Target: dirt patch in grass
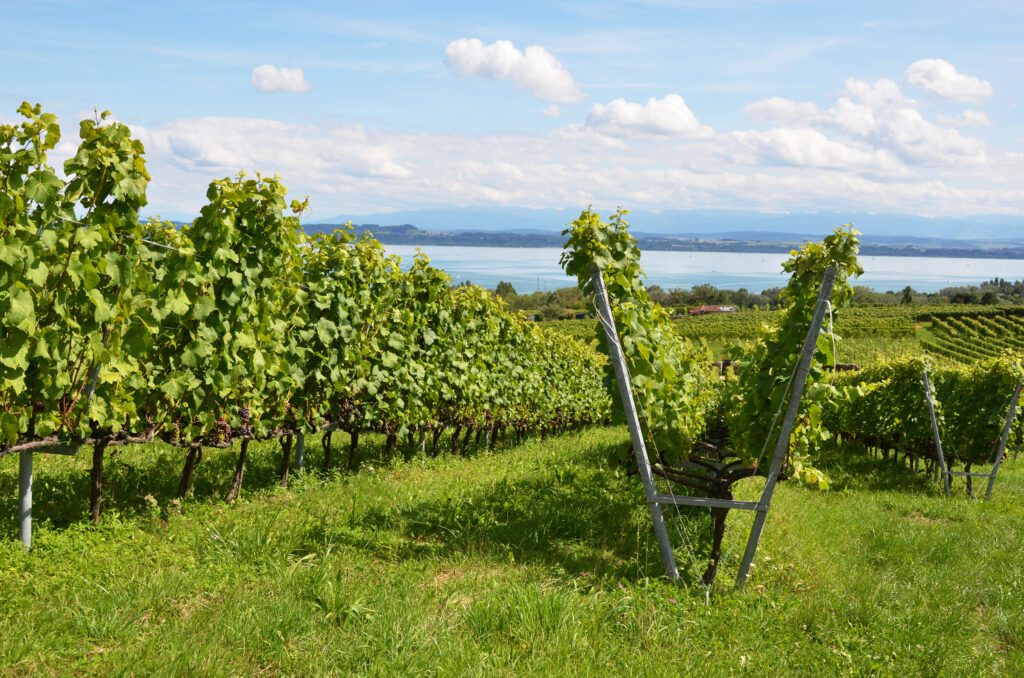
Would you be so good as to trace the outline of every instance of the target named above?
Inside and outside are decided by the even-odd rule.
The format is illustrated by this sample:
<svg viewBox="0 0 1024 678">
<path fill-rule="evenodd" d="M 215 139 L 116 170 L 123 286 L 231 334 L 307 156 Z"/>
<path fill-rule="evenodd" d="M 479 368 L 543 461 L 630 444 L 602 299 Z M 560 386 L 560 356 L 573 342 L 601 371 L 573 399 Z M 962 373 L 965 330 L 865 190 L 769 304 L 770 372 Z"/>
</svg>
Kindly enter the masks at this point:
<svg viewBox="0 0 1024 678">
<path fill-rule="evenodd" d="M 915 511 L 903 515 L 902 518 L 907 521 L 915 524 L 928 525 L 943 525 L 950 524 L 952 521 L 948 518 L 931 516 Z"/>
</svg>

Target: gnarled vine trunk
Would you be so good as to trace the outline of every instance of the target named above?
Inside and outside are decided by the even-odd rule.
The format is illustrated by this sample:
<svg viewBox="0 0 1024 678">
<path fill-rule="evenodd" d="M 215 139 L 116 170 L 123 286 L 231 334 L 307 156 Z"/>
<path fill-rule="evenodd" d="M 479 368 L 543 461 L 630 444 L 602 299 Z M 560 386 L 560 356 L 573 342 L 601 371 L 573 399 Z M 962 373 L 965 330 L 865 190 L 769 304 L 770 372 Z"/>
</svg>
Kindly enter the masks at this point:
<svg viewBox="0 0 1024 678">
<path fill-rule="evenodd" d="M 103 438 L 95 443 L 93 450 L 93 463 L 90 474 L 90 517 L 94 525 L 100 521 L 102 494 L 104 454 L 109 441 L 107 438 Z"/>
<path fill-rule="evenodd" d="M 322 441 L 322 445 L 324 453 L 322 470 L 326 472 L 330 469 L 331 463 L 331 452 L 332 432 L 328 431 L 323 436 Z"/>
<path fill-rule="evenodd" d="M 358 469 L 359 463 L 358 455 L 359 435 L 359 430 L 349 431 L 350 439 L 348 456 L 347 469 L 350 471 L 354 471 Z"/>
<path fill-rule="evenodd" d="M 242 486 L 248 450 L 248 446 L 250 441 L 248 438 L 242 438 L 240 450 L 236 466 L 230 486 L 225 498 L 226 503 L 232 503 L 239 496 Z"/>
<path fill-rule="evenodd" d="M 176 494 L 177 498 L 185 498 L 188 494 L 191 488 L 192 478 L 196 467 L 202 459 L 202 449 L 197 446 L 191 446 L 187 454 Z"/>
<path fill-rule="evenodd" d="M 289 478 L 291 454 L 293 443 L 293 438 L 290 434 L 281 438 L 282 457 L 279 472 L 280 486 L 287 487 Z"/>
</svg>

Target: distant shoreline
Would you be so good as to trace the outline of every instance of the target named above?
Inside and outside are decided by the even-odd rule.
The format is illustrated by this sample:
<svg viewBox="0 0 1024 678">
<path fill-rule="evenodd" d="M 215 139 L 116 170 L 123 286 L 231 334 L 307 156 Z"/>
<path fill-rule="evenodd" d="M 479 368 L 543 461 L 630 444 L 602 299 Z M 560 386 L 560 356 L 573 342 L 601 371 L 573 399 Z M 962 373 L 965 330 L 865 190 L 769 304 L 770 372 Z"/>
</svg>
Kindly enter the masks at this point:
<svg viewBox="0 0 1024 678">
<path fill-rule="evenodd" d="M 537 248 L 562 248 L 564 240 L 561 235 L 537 233 L 464 231 L 447 232 L 425 231 L 409 225 L 397 226 L 362 225 L 353 227 L 356 233 L 369 232 L 384 245 L 433 246 L 457 246 L 524 249 Z M 638 234 L 638 243 L 641 250 L 655 251 L 784 254 L 800 246 L 804 242 L 815 239 L 812 235 L 803 240 L 796 239 L 781 241 L 697 238 L 654 236 Z M 1024 260 L 1024 247 L 951 247 L 944 245 L 931 246 L 926 243 L 895 244 L 872 242 L 870 238 L 864 238 L 861 245 L 860 256 L 872 256 Z M 332 230 L 338 226 L 325 224 L 308 224 L 305 229 L 312 232 L 323 232 Z"/>
</svg>

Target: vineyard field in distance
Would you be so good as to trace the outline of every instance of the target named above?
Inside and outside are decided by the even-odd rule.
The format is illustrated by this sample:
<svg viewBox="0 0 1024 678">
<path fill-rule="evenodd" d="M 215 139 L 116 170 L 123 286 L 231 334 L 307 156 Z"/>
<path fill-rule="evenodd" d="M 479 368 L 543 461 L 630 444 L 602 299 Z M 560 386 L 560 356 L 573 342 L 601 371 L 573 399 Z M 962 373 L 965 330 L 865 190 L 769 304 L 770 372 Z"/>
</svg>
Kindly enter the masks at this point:
<svg viewBox="0 0 1024 678">
<path fill-rule="evenodd" d="M 856 306 L 845 309 L 834 317 L 834 331 L 838 341 L 838 357 L 840 362 L 871 365 L 895 356 L 923 352 L 936 360 L 969 363 L 997 356 L 1008 351 L 1017 352 L 1024 350 L 1024 307 L 1013 306 L 948 305 L 932 306 L 911 304 Z M 776 310 L 744 310 L 730 313 L 675 318 L 675 329 L 682 338 L 705 340 L 717 356 L 726 357 L 730 346 L 740 346 L 753 341 L 764 328 L 777 321 Z M 548 328 L 585 341 L 597 340 L 597 321 L 584 319 L 541 322 Z"/>
</svg>

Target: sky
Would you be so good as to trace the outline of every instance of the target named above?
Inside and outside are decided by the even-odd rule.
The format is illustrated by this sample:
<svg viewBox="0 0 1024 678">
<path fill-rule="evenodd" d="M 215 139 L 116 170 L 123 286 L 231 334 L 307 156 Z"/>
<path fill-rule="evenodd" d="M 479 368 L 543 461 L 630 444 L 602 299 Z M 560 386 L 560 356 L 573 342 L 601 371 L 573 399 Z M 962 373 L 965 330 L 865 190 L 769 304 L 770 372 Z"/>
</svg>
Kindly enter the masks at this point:
<svg viewBox="0 0 1024 678">
<path fill-rule="evenodd" d="M 310 196 L 310 218 L 428 208 L 631 208 L 648 210 L 733 209 L 778 213 L 844 211 L 951 217 L 998 215 L 1022 218 L 1012 236 L 1024 235 L 1024 2 L 788 2 L 784 0 L 635 0 L 631 2 L 279 2 L 1 1 L 0 121 L 12 121 L 20 101 L 38 102 L 61 117 L 66 131 L 55 161 L 74 154 L 77 121 L 107 108 L 145 143 L 151 175 L 149 211 L 170 218 L 190 218 L 201 208 L 209 181 L 244 170 L 280 175 L 295 197 Z"/>
</svg>

